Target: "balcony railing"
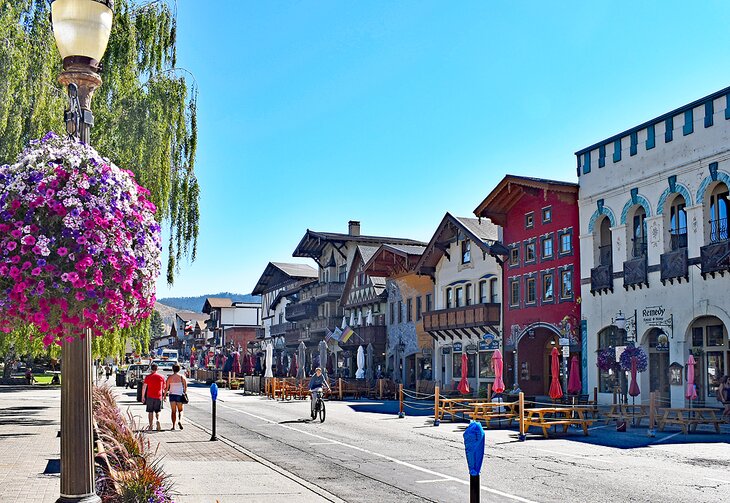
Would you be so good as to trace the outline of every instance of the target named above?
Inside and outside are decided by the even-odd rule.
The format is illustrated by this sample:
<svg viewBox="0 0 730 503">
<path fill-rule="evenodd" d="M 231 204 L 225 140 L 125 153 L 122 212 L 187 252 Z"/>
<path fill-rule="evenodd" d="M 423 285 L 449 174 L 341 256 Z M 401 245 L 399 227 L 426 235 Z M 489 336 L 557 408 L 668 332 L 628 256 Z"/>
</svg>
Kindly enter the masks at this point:
<svg viewBox="0 0 730 503">
<path fill-rule="evenodd" d="M 318 333 L 323 332 L 327 329 L 333 332 L 335 328 L 341 325 L 341 317 L 318 317 L 313 319 L 309 325 L 309 330 L 310 334 Z"/>
<path fill-rule="evenodd" d="M 598 267 L 591 269 L 591 293 L 613 291 L 613 273 L 611 265 L 599 265 Z"/>
<path fill-rule="evenodd" d="M 378 326 L 372 325 L 374 326 L 368 326 L 352 327 L 355 333 L 345 344 L 350 345 L 362 345 L 364 346 L 371 343 L 375 346 L 379 346 L 384 347 L 387 337 L 387 329 L 384 325 Z"/>
<path fill-rule="evenodd" d="M 599 247 L 599 265 L 604 266 L 612 266 L 612 245 L 604 245 Z"/>
<path fill-rule="evenodd" d="M 630 287 L 635 288 L 638 286 L 640 288 L 645 285 L 648 286 L 648 272 L 646 254 L 624 262 L 623 266 L 624 274 L 624 288 L 628 289 Z"/>
<path fill-rule="evenodd" d="M 647 255 L 647 243 L 645 238 L 633 238 L 632 254 L 632 258 L 636 259 L 644 257 Z M 602 261 L 602 265 L 605 265 Z"/>
<path fill-rule="evenodd" d="M 298 303 L 286 305 L 285 312 L 286 319 L 292 321 L 297 321 L 314 318 L 318 313 L 318 309 L 316 305 L 302 303 Z"/>
<path fill-rule="evenodd" d="M 688 252 L 686 246 L 661 255 L 660 258 L 660 268 L 662 285 L 668 280 L 671 284 L 675 279 L 679 281 L 682 279 L 688 280 Z"/>
<path fill-rule="evenodd" d="M 257 328 L 255 331 L 255 338 L 260 340 L 265 338 L 265 329 L 263 328 Z"/>
<path fill-rule="evenodd" d="M 710 239 L 711 243 L 717 243 L 725 241 L 728 241 L 729 237 L 728 232 L 728 218 L 723 218 L 721 219 L 714 219 L 710 221 L 710 228 L 711 232 Z"/>
<path fill-rule="evenodd" d="M 319 282 L 311 286 L 301 290 L 300 297 L 301 302 L 314 302 L 316 303 L 328 301 L 334 301 L 340 299 L 344 289 L 345 284 L 338 282 L 331 282 L 327 283 Z"/>
<path fill-rule="evenodd" d="M 297 327 L 296 323 L 288 322 L 276 324 L 270 327 L 270 332 L 271 336 L 279 336 L 284 335 L 288 332 L 296 329 Z"/>
<path fill-rule="evenodd" d="M 497 303 L 491 303 L 487 304 L 478 304 L 456 308 L 437 310 L 424 313 L 423 318 L 424 330 L 429 331 L 434 331 L 464 328 L 479 328 L 489 326 L 497 326 L 500 324 L 501 304 Z"/>
<path fill-rule="evenodd" d="M 683 227 L 675 230 L 674 229 L 670 231 L 670 235 L 671 249 L 674 251 L 682 249 L 687 248 L 687 228 Z"/>
<path fill-rule="evenodd" d="M 715 272 L 724 275 L 724 272 L 730 270 L 730 241 L 725 240 L 707 245 L 700 248 L 701 272 L 704 279 L 708 273 L 714 276 Z"/>
</svg>

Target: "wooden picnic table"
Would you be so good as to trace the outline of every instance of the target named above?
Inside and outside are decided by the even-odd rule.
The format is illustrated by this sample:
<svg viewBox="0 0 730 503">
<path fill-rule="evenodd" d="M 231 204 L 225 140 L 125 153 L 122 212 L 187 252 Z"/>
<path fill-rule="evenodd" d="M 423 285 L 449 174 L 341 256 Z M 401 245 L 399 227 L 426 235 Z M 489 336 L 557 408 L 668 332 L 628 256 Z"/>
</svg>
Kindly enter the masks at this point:
<svg viewBox="0 0 730 503">
<path fill-rule="evenodd" d="M 470 414 L 475 411 L 474 404 L 479 403 L 487 403 L 482 399 L 452 398 L 439 398 L 439 408 L 437 418 L 439 421 L 444 419 L 444 416 L 448 414 L 453 422 L 456 419 L 458 414 L 462 414 L 462 418 L 466 419 L 465 414 L 469 413 Z"/>
<path fill-rule="evenodd" d="M 676 424 L 680 426 L 684 434 L 697 429 L 698 424 L 714 424 L 716 432 L 720 434 L 720 424 L 722 421 L 716 416 L 716 409 L 699 407 L 695 408 L 667 408 L 663 409 L 663 413 L 658 419 L 659 430 L 662 432 L 667 424 Z"/>
<path fill-rule="evenodd" d="M 506 419 L 510 422 L 507 424 L 511 426 L 513 420 L 518 418 L 519 402 L 476 402 L 471 405 L 473 411 L 465 413 L 473 420 L 486 422 L 484 423 L 488 428 L 492 419 Z"/>
<path fill-rule="evenodd" d="M 548 438 L 548 429 L 553 426 L 559 425 L 563 426 L 564 433 L 568 431 L 569 426 L 574 425 L 581 426 L 585 435 L 588 435 L 588 427 L 593 423 L 594 419 L 588 419 L 585 414 L 591 412 L 591 407 L 542 407 L 538 408 L 525 409 L 525 418 L 524 423 L 526 432 L 532 425 L 542 429 L 544 438 Z"/>
<path fill-rule="evenodd" d="M 625 421 L 634 420 L 636 425 L 640 425 L 643 418 L 649 419 L 649 405 L 639 404 L 634 405 L 628 404 L 612 404 L 608 412 L 603 417 L 607 424 L 612 420 L 616 419 Z"/>
</svg>

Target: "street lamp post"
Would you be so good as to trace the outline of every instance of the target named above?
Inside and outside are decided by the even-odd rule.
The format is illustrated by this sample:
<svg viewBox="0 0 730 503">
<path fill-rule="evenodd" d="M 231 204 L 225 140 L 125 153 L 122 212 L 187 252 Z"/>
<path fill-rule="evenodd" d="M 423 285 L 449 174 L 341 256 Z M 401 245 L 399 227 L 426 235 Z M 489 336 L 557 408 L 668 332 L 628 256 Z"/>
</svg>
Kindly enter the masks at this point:
<svg viewBox="0 0 730 503">
<path fill-rule="evenodd" d="M 83 143 L 88 144 L 93 118 L 90 108 L 93 93 L 102 83 L 99 73 L 100 61 L 106 49 L 111 31 L 114 3 L 110 0 L 52 0 L 51 8 L 52 24 L 55 40 L 63 61 L 64 70 L 59 77 L 58 82 L 68 87 L 69 107 L 64 116 L 68 134 L 79 138 Z M 61 462 L 60 493 L 59 503 L 96 503 L 101 501 L 95 491 L 94 474 L 92 417 L 91 332 L 87 330 L 84 338 L 63 343 L 63 374 L 61 394 Z"/>
<path fill-rule="evenodd" d="M 399 337 L 398 348 L 400 357 L 399 362 L 401 366 L 401 382 L 405 387 L 406 381 L 405 348 L 406 347 L 405 343 L 402 339 L 401 335 L 399 333 Z"/>
</svg>

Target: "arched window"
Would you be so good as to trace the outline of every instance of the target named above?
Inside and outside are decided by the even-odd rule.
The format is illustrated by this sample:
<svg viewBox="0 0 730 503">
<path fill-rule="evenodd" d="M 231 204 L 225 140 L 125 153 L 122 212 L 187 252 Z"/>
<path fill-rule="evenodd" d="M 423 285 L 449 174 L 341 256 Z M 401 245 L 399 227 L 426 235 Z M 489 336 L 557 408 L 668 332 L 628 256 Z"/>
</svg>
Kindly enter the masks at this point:
<svg viewBox="0 0 730 503">
<path fill-rule="evenodd" d="M 647 247 L 646 230 L 646 213 L 643 207 L 639 206 L 634 213 L 632 220 L 632 225 L 631 229 L 632 233 L 632 258 L 638 258 L 646 256 Z"/>
<path fill-rule="evenodd" d="M 604 393 L 611 393 L 626 387 L 625 373 L 619 371 L 616 364 L 611 368 L 606 370 L 599 368 L 599 392 Z M 624 330 L 620 330 L 615 326 L 611 325 L 598 332 L 598 346 L 600 351 L 618 346 L 625 346 L 627 339 L 627 332 Z"/>
<path fill-rule="evenodd" d="M 450 288 L 446 288 L 446 309 L 449 309 L 453 307 L 453 296 L 452 289 Z"/>
<path fill-rule="evenodd" d="M 728 240 L 728 213 L 729 209 L 728 198 L 728 187 L 723 183 L 719 183 L 710 194 L 710 241 L 714 243 Z"/>
<path fill-rule="evenodd" d="M 672 202 L 670 206 L 669 217 L 669 227 L 671 250 L 678 250 L 687 247 L 687 220 L 685 208 L 686 204 L 684 197 L 678 194 Z"/>
<path fill-rule="evenodd" d="M 610 225 L 610 220 L 604 216 L 601 220 L 599 230 L 598 265 L 605 266 L 612 266 L 612 243 Z"/>
</svg>

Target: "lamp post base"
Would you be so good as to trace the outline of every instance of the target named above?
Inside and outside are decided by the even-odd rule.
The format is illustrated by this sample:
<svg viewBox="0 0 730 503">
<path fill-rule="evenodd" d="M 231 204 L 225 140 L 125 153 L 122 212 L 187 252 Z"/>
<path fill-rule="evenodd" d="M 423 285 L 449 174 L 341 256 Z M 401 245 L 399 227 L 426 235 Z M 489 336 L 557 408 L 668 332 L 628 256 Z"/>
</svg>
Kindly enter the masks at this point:
<svg viewBox="0 0 730 503">
<path fill-rule="evenodd" d="M 65 495 L 60 496 L 56 503 L 101 503 L 101 499 L 98 495 L 94 494 L 89 494 L 85 495 L 79 495 L 75 496 Z"/>
</svg>

